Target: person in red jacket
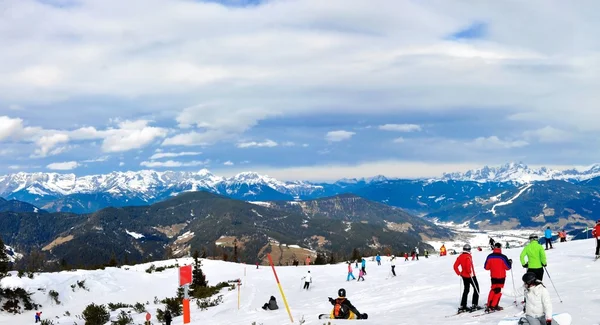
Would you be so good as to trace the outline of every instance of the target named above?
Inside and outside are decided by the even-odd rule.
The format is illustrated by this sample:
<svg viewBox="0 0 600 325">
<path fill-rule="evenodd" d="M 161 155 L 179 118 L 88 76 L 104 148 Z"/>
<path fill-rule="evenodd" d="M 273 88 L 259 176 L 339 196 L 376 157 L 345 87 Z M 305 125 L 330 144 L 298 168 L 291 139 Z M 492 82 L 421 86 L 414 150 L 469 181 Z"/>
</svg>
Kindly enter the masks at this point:
<svg viewBox="0 0 600 325">
<path fill-rule="evenodd" d="M 596 259 L 600 259 L 600 219 L 598 219 L 596 224 L 592 231 L 592 235 L 596 238 L 596 252 L 595 250 Z"/>
<path fill-rule="evenodd" d="M 464 289 L 460 306 L 458 310 L 459 313 L 467 311 L 472 312 L 472 311 L 482 309 L 482 307 L 478 306 L 479 294 L 479 287 L 474 270 L 471 252 L 471 247 L 468 243 L 463 246 L 463 253 L 459 255 L 454 264 L 454 270 L 457 275 L 462 277 L 464 285 Z M 474 292 L 472 298 L 472 306 L 467 308 L 467 301 L 471 286 L 474 286 Z"/>
<path fill-rule="evenodd" d="M 504 309 L 498 305 L 502 295 L 501 291 L 505 283 L 506 271 L 511 269 L 512 265 L 512 260 L 508 259 L 501 251 L 502 245 L 501 243 L 495 243 L 493 253 L 488 255 L 484 264 L 484 268 L 490 271 L 491 281 L 491 288 L 488 297 L 486 309 L 485 312 L 490 312 L 500 310 Z"/>
</svg>

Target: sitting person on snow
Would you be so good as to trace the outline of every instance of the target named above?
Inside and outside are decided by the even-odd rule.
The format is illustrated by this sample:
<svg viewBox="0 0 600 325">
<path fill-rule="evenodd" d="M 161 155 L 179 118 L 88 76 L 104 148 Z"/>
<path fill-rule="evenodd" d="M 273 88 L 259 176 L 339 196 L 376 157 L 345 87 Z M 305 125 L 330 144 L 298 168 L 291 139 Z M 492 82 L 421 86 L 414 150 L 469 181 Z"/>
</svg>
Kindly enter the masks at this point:
<svg viewBox="0 0 600 325">
<path fill-rule="evenodd" d="M 552 319 L 552 306 L 549 293 L 541 281 L 536 278 L 536 274 L 532 272 L 528 272 L 523 275 L 522 279 L 526 288 L 525 295 L 526 300 L 525 311 L 525 316 L 520 319 L 518 325 L 558 325 L 558 323 Z"/>
<path fill-rule="evenodd" d="M 269 302 L 264 304 L 262 307 L 262 309 L 267 310 L 277 310 L 278 308 L 277 301 L 276 303 L 276 298 L 273 296 L 271 296 Z"/>
<path fill-rule="evenodd" d="M 346 290 L 342 288 L 338 290 L 338 298 L 334 300 L 330 297 L 328 298 L 330 303 L 334 306 L 329 318 L 336 319 L 367 319 L 368 315 L 366 314 L 361 314 L 351 303 L 346 297 Z"/>
</svg>

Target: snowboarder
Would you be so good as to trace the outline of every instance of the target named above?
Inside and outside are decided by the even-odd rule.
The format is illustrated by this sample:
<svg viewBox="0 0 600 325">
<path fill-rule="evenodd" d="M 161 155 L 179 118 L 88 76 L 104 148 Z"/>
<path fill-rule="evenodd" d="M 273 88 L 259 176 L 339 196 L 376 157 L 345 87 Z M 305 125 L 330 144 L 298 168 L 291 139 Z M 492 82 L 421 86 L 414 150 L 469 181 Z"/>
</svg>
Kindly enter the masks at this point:
<svg viewBox="0 0 600 325">
<path fill-rule="evenodd" d="M 408 257 L 408 253 L 404 252 L 406 253 L 404 253 L 405 261 L 409 261 Z"/>
<path fill-rule="evenodd" d="M 276 298 L 273 296 L 271 296 L 269 302 L 264 304 L 262 307 L 262 309 L 267 310 L 277 310 L 278 308 L 277 301 L 276 303 Z"/>
<path fill-rule="evenodd" d="M 396 276 L 395 269 L 395 257 L 393 254 L 390 261 L 391 265 L 391 272 L 393 276 Z"/>
<path fill-rule="evenodd" d="M 42 312 L 36 312 L 35 315 L 35 323 L 41 322 L 41 316 Z"/>
<path fill-rule="evenodd" d="M 172 320 L 172 316 L 169 310 L 166 310 L 164 314 L 164 318 L 166 325 L 171 325 Z"/>
<path fill-rule="evenodd" d="M 366 260 L 363 258 L 362 257 L 361 264 L 361 269 L 365 276 L 367 274 L 366 269 Z"/>
<path fill-rule="evenodd" d="M 415 247 L 415 252 L 416 260 L 419 260 L 419 251 L 418 247 Z"/>
<path fill-rule="evenodd" d="M 346 290 L 342 288 L 338 290 L 338 298 L 334 300 L 330 296 L 328 299 L 329 301 L 334 307 L 330 315 L 330 318 L 335 319 L 367 319 L 369 315 L 365 314 L 361 314 L 352 304 L 346 297 Z"/>
<path fill-rule="evenodd" d="M 527 303 L 525 307 L 525 316 L 520 319 L 518 325 L 558 325 L 558 323 L 552 319 L 552 306 L 550 296 L 547 290 L 541 281 L 537 279 L 536 273 L 528 272 L 523 275 L 522 279 L 526 288 L 525 295 Z"/>
<path fill-rule="evenodd" d="M 489 244 L 492 250 L 494 249 L 495 241 L 492 237 L 490 237 Z"/>
<path fill-rule="evenodd" d="M 463 246 L 463 253 L 459 255 L 454 264 L 454 270 L 456 274 L 462 278 L 464 285 L 464 289 L 460 306 L 458 312 L 472 311 L 482 309 L 482 307 L 478 306 L 479 294 L 479 287 L 474 270 L 471 252 L 471 247 L 468 243 Z M 470 286 L 474 286 L 474 291 L 472 299 L 472 306 L 467 308 L 467 302 Z"/>
<path fill-rule="evenodd" d="M 506 271 L 511 269 L 512 265 L 512 260 L 507 258 L 501 251 L 502 243 L 496 242 L 492 253 L 488 255 L 484 264 L 484 268 L 490 271 L 491 281 L 491 288 L 488 297 L 486 309 L 486 312 L 501 310 L 504 309 L 498 305 L 502 295 L 501 291 L 504 286 L 506 277 Z"/>
<path fill-rule="evenodd" d="M 353 276 L 353 271 L 351 263 L 352 262 L 348 262 L 348 270 L 347 281 L 350 281 L 350 278 L 351 276 L 354 281 L 356 279 L 354 275 Z"/>
<path fill-rule="evenodd" d="M 596 240 L 596 249 L 595 253 L 596 259 L 600 259 L 600 218 L 597 222 L 596 226 L 593 228 L 592 233 Z"/>
<path fill-rule="evenodd" d="M 304 285 L 303 289 L 309 290 L 310 283 L 312 283 L 312 277 L 310 273 L 310 271 L 308 271 L 306 275 L 301 279 L 304 280 Z"/>
<path fill-rule="evenodd" d="M 528 272 L 533 272 L 536 276 L 538 280 L 542 281 L 543 279 L 544 271 L 543 267 L 547 266 L 546 256 L 544 248 L 539 244 L 538 240 L 538 236 L 535 234 L 531 234 L 529 238 L 530 242 L 524 247 L 520 255 L 520 261 L 522 266 L 527 269 Z M 527 262 L 525 262 L 525 256 L 527 256 Z"/>
<path fill-rule="evenodd" d="M 358 280 L 356 281 L 360 281 L 362 278 L 363 282 L 365 280 L 364 277 L 365 274 L 363 270 L 361 269 L 359 272 Z"/>
<path fill-rule="evenodd" d="M 440 248 L 440 255 L 438 256 L 446 256 L 447 252 L 445 245 L 443 244 Z"/>
<path fill-rule="evenodd" d="M 549 225 L 545 231 L 545 249 L 548 250 L 548 245 L 550 245 L 550 249 L 552 249 L 552 232 Z"/>
<path fill-rule="evenodd" d="M 382 265 L 381 264 L 381 258 L 379 254 L 377 254 L 376 259 L 378 266 Z"/>
</svg>

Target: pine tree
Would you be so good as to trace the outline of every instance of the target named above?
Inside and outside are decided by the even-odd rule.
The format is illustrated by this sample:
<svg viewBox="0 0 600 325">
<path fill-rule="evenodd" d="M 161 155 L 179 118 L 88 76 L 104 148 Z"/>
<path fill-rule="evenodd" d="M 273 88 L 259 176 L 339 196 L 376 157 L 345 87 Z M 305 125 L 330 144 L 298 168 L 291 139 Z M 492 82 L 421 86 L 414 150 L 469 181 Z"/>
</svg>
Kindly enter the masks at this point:
<svg viewBox="0 0 600 325">
<path fill-rule="evenodd" d="M 317 265 L 322 265 L 326 264 L 326 258 L 324 254 L 322 253 L 318 253 L 316 259 L 314 260 L 314 264 Z"/>
<path fill-rule="evenodd" d="M 9 270 L 8 256 L 6 253 L 6 251 L 4 243 L 1 237 L 0 238 L 0 278 L 4 277 Z"/>
<path fill-rule="evenodd" d="M 359 252 L 358 248 L 354 248 L 352 252 L 351 260 L 354 261 L 359 260 L 361 259 L 360 250 Z"/>
<path fill-rule="evenodd" d="M 200 288 L 207 287 L 207 282 L 202 270 L 201 267 L 202 266 L 201 261 L 199 258 L 199 253 L 196 249 L 193 253 L 194 265 L 192 273 L 192 283 L 190 286 L 191 291 L 190 294 L 193 295 L 195 290 Z"/>
<path fill-rule="evenodd" d="M 118 263 L 114 252 L 113 252 L 109 261 L 107 265 L 107 266 L 112 267 L 114 267 L 118 266 Z"/>
</svg>

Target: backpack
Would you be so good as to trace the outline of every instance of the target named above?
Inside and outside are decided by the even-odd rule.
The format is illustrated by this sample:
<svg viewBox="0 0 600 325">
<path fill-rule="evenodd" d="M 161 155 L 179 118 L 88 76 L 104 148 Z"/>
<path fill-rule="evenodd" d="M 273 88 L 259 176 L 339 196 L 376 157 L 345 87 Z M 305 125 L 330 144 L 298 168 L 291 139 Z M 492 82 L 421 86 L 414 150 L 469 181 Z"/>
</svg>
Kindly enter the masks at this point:
<svg viewBox="0 0 600 325">
<path fill-rule="evenodd" d="M 343 298 L 337 298 L 335 302 L 333 313 L 334 318 L 337 319 L 344 319 L 348 317 L 348 307 L 342 303 L 346 300 Z"/>
</svg>

